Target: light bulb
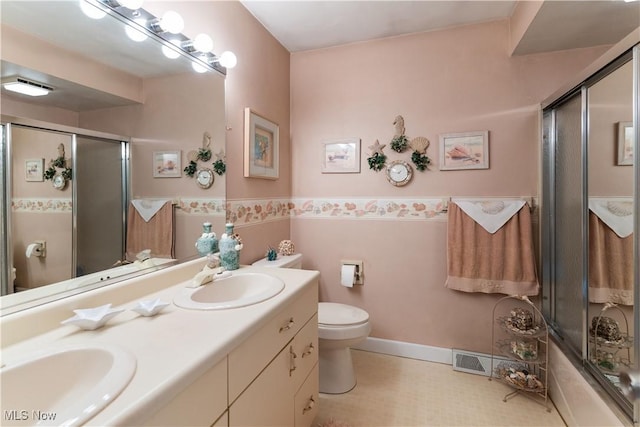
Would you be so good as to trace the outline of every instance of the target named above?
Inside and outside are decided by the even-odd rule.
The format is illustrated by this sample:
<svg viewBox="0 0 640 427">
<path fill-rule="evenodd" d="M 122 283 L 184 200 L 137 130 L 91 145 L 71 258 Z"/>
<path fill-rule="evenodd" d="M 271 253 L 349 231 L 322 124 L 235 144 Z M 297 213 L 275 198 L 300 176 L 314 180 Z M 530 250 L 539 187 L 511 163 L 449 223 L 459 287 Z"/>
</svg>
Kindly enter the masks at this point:
<svg viewBox="0 0 640 427">
<path fill-rule="evenodd" d="M 103 10 L 98 7 L 95 0 L 79 0 L 79 4 L 81 9 L 84 14 L 90 18 L 95 19 L 102 19 L 107 14 Z"/>
<path fill-rule="evenodd" d="M 195 38 L 193 42 L 193 47 L 198 51 L 205 53 L 211 52 L 213 49 L 213 42 L 211 38 L 206 34 L 202 33 L 203 34 L 198 34 Z"/>
<path fill-rule="evenodd" d="M 125 32 L 130 39 L 137 42 L 141 42 L 147 39 L 149 37 L 141 30 L 130 25 L 126 25 Z M 133 20 L 134 22 L 143 27 L 146 27 L 146 20 L 141 18 Z"/>
<path fill-rule="evenodd" d="M 174 49 L 170 48 L 169 46 L 163 45 L 161 49 L 163 53 L 167 58 L 174 59 L 178 58 L 180 55 L 180 53 Z M 180 40 L 170 40 L 169 42 L 175 45 L 179 48 L 180 44 Z"/>
<path fill-rule="evenodd" d="M 228 51 L 226 51 L 222 53 L 218 59 L 219 64 L 224 67 L 229 69 L 234 68 L 237 64 L 237 59 L 236 55 L 232 52 Z"/>
<path fill-rule="evenodd" d="M 208 71 L 207 68 L 206 68 L 200 64 L 194 61 L 191 65 L 192 65 L 193 70 L 199 73 L 204 73 Z M 209 62 L 207 61 L 207 57 L 203 55 L 199 56 L 198 58 L 201 60 L 205 62 Z"/>
<path fill-rule="evenodd" d="M 118 3 L 122 6 L 131 10 L 136 10 L 142 7 L 144 0 L 118 0 Z"/>
<path fill-rule="evenodd" d="M 174 11 L 168 11 L 163 14 L 162 18 L 159 23 L 160 27 L 165 31 L 175 34 L 179 34 L 183 30 L 184 26 L 184 21 L 182 17 L 178 13 Z"/>
</svg>

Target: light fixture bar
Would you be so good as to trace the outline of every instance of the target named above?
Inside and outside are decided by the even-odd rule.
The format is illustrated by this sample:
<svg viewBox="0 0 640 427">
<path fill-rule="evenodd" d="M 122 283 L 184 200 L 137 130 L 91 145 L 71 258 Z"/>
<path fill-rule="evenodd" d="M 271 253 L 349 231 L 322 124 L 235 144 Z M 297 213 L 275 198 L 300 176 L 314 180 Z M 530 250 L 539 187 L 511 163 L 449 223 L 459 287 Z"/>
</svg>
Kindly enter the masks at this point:
<svg viewBox="0 0 640 427">
<path fill-rule="evenodd" d="M 17 76 L 2 80 L 2 85 L 6 90 L 30 96 L 43 96 L 48 94 L 55 89 L 54 88 L 38 82 Z"/>
<path fill-rule="evenodd" d="M 164 37 L 165 33 L 157 33 L 153 28 L 159 20 L 154 15 L 142 8 L 136 10 L 132 10 L 116 4 L 110 0 L 97 0 L 97 5 L 103 10 L 126 25 L 134 27 L 140 31 L 145 33 L 150 38 L 154 39 L 170 50 L 176 51 L 194 63 L 206 68 L 209 71 L 214 71 L 226 76 L 228 70 L 216 61 L 217 57 L 212 53 L 203 53 L 191 49 L 190 39 L 181 33 L 175 34 L 167 34 L 168 38 Z M 142 20 L 146 21 L 146 25 L 139 24 Z M 179 40 L 178 44 L 169 40 L 169 38 L 174 41 Z"/>
</svg>

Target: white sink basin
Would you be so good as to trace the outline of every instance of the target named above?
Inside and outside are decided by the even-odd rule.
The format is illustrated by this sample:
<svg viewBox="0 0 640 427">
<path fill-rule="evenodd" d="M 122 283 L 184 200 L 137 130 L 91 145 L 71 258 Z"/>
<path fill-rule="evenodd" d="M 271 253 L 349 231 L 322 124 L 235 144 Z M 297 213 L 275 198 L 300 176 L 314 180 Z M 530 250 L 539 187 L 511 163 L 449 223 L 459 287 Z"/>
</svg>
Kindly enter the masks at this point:
<svg viewBox="0 0 640 427">
<path fill-rule="evenodd" d="M 276 296 L 284 289 L 285 285 L 280 279 L 266 274 L 234 271 L 230 277 L 222 278 L 196 288 L 183 288 L 174 298 L 174 304 L 182 308 L 202 310 L 216 310 L 236 308 L 256 304 Z"/>
<path fill-rule="evenodd" d="M 76 426 L 84 423 L 103 409 L 127 386 L 136 369 L 136 361 L 133 355 L 117 347 L 96 345 L 88 346 L 68 346 L 35 353 L 14 363 L 3 359 L 5 364 L 0 371 L 0 380 L 2 416 L 2 425 L 53 425 Z"/>
</svg>

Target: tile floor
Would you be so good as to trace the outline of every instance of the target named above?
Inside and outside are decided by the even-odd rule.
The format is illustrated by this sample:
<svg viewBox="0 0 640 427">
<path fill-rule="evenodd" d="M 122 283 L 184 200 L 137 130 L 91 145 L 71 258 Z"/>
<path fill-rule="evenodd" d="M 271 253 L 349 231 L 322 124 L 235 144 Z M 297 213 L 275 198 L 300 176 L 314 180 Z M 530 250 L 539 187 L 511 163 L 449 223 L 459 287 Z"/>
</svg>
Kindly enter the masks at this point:
<svg viewBox="0 0 640 427">
<path fill-rule="evenodd" d="M 351 392 L 340 395 L 321 394 L 318 414 L 312 426 L 320 426 L 331 419 L 350 427 L 467 426 L 566 426 L 551 402 L 551 412 L 547 412 L 543 406 L 519 394 L 505 402 L 501 399 L 513 389 L 496 381 L 489 381 L 488 377 L 455 371 L 448 365 L 357 350 L 352 352 L 358 383 Z"/>
</svg>

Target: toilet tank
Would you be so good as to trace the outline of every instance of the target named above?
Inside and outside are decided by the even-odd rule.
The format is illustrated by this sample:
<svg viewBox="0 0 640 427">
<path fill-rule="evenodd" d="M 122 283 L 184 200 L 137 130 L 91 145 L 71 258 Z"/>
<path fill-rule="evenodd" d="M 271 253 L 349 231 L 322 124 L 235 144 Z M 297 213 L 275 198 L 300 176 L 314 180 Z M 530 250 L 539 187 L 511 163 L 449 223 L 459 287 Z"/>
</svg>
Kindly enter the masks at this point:
<svg viewBox="0 0 640 427">
<path fill-rule="evenodd" d="M 266 257 L 257 261 L 252 264 L 253 266 L 266 267 L 283 268 L 287 268 L 302 269 L 302 253 L 297 253 L 292 255 L 278 255 L 277 259 L 273 261 L 269 261 Z"/>
</svg>

